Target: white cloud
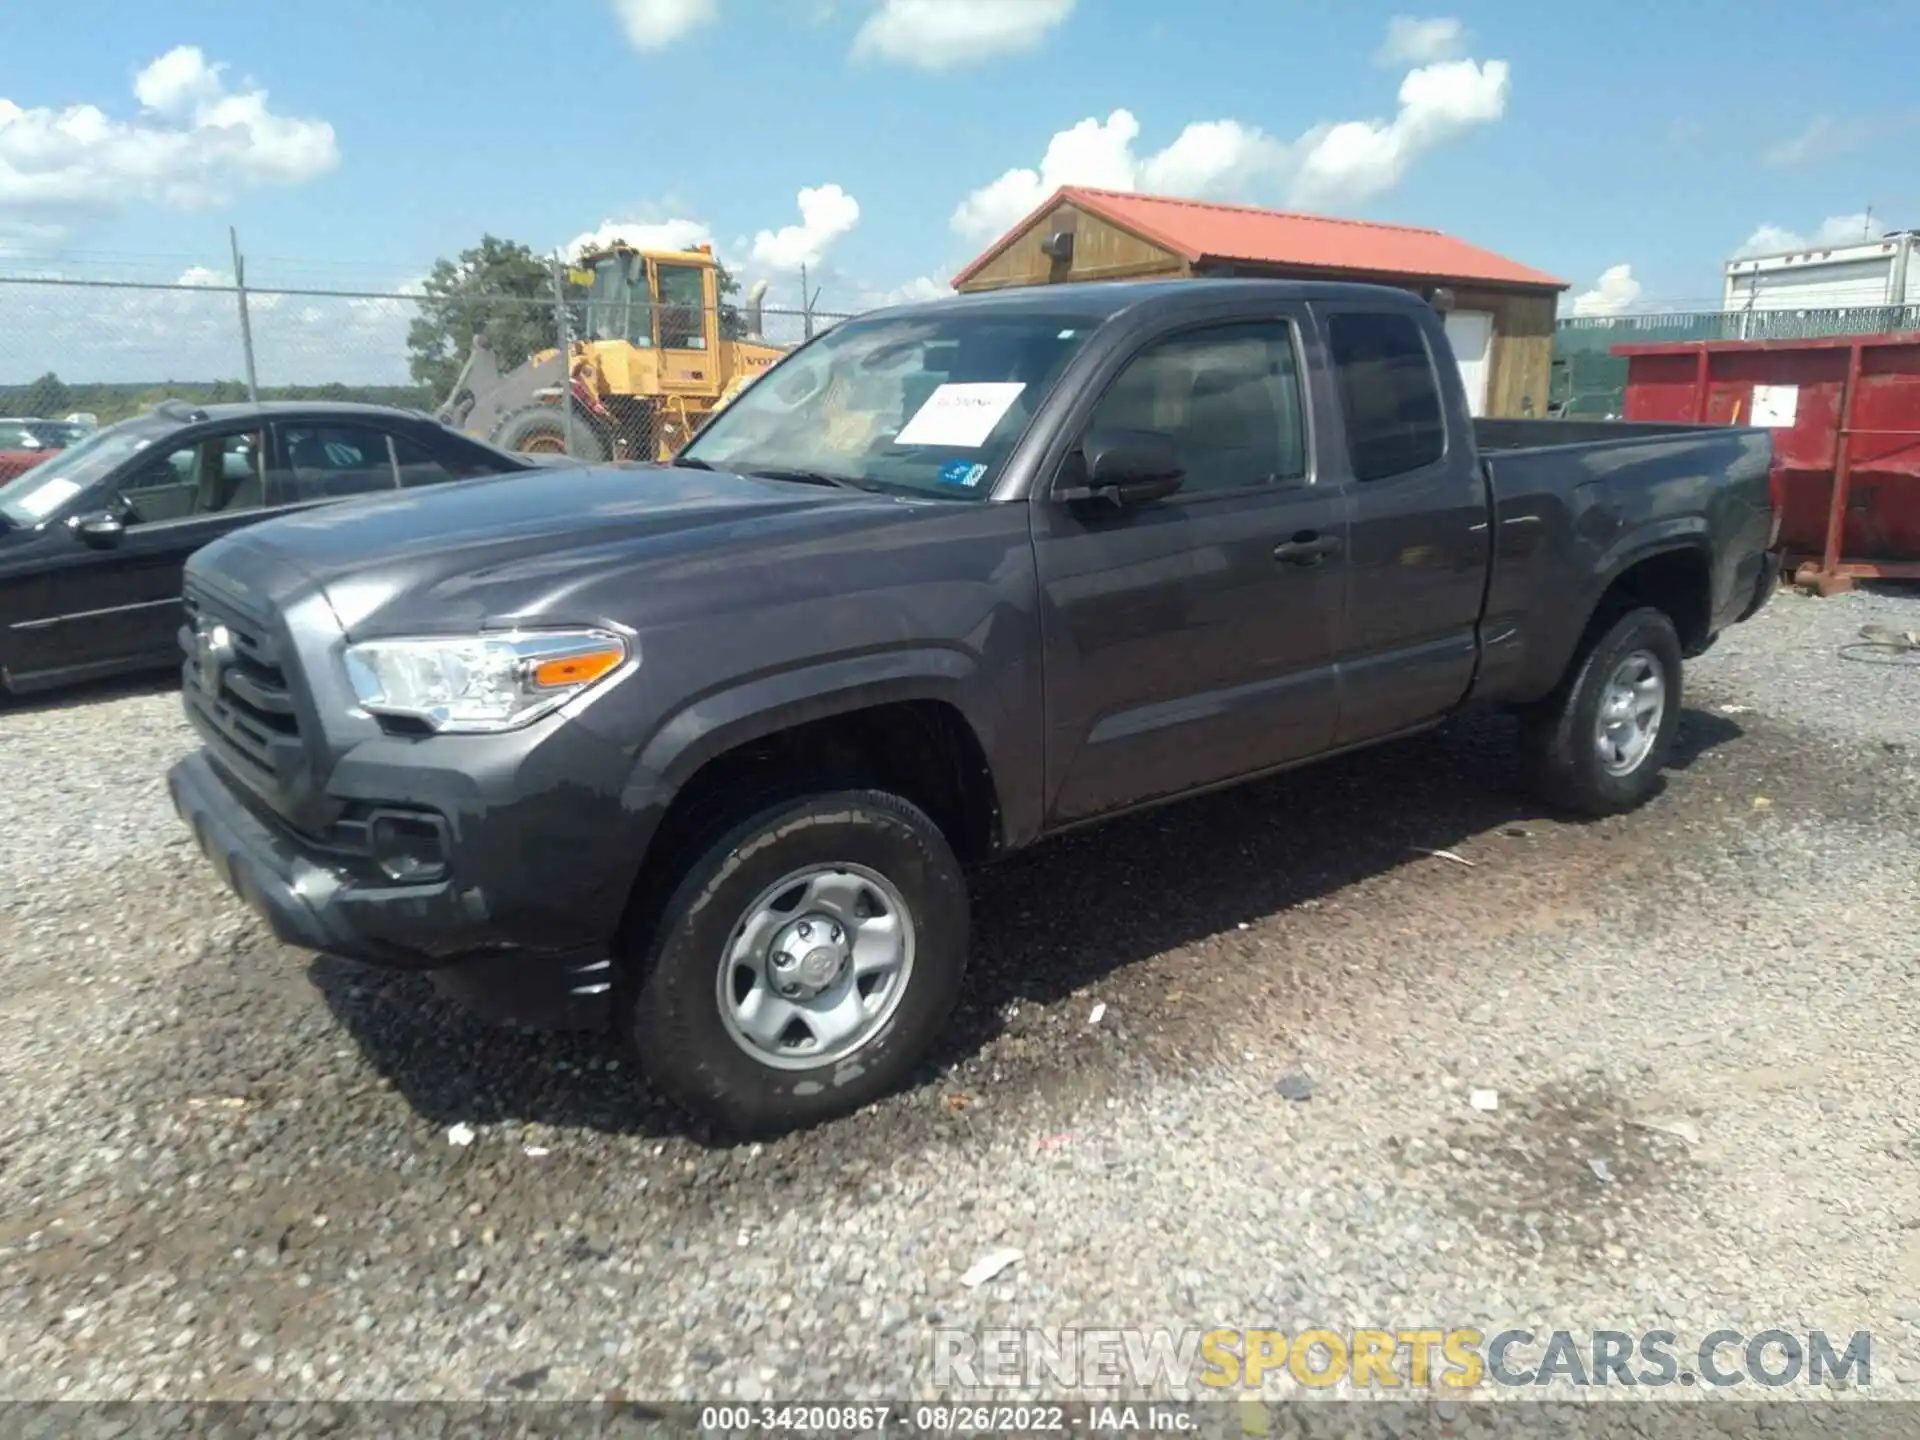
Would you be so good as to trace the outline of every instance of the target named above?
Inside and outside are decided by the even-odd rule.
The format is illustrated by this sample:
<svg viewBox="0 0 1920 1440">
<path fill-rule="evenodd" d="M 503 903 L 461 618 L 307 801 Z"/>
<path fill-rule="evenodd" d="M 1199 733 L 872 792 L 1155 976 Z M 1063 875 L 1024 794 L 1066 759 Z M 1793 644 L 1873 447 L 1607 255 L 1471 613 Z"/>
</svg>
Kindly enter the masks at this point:
<svg viewBox="0 0 1920 1440">
<path fill-rule="evenodd" d="M 878 0 L 878 6 L 855 35 L 851 54 L 857 59 L 874 59 L 934 71 L 957 69 L 993 58 L 1034 50 L 1072 13 L 1076 0 Z"/>
<path fill-rule="evenodd" d="M 567 257 L 576 258 L 585 250 L 602 250 L 619 243 L 643 250 L 686 251 L 714 241 L 710 225 L 698 220 L 682 218 L 649 221 L 604 221 L 599 228 L 577 235 L 560 248 Z"/>
<path fill-rule="evenodd" d="M 1459 19 L 1451 17 L 1419 18 L 1398 14 L 1390 19 L 1387 36 L 1374 56 L 1375 63 L 1383 66 L 1420 65 L 1458 58 L 1462 54 L 1465 40 L 1464 26 Z"/>
<path fill-rule="evenodd" d="M 1635 307 L 1643 292 L 1643 285 L 1634 277 L 1630 264 L 1620 264 L 1609 267 L 1601 273 L 1594 287 L 1575 296 L 1571 303 L 1571 313 L 1577 316 L 1607 316 L 1623 314 Z"/>
<path fill-rule="evenodd" d="M 138 72 L 132 88 L 142 110 L 132 119 L 115 119 L 93 104 L 27 108 L 0 97 L 0 243 L 58 242 L 82 217 L 112 213 L 138 201 L 186 210 L 220 204 L 242 189 L 308 181 L 336 167 L 340 158 L 332 126 L 321 120 L 286 117 L 269 110 L 266 91 L 250 84 L 230 90 L 219 67 L 195 47 L 180 45 Z"/>
<path fill-rule="evenodd" d="M 1288 189 L 1291 202 L 1316 209 L 1361 204 L 1396 186 L 1415 159 L 1476 127 L 1497 121 L 1503 115 L 1510 88 L 1507 62 L 1461 60 L 1428 65 L 1409 72 L 1398 91 L 1399 109 L 1391 120 L 1351 121 L 1326 127 L 1305 139 L 1298 170 Z"/>
<path fill-rule="evenodd" d="M 1871 142 L 1877 134 L 1891 127 L 1870 119 L 1859 118 L 1837 121 L 1828 115 L 1820 115 L 1813 118 L 1803 130 L 1768 147 L 1762 154 L 1762 163 L 1775 168 L 1791 168 L 1834 157 L 1859 149 Z"/>
<path fill-rule="evenodd" d="M 1231 118 L 1190 124 L 1165 148 L 1142 157 L 1135 149 L 1141 126 L 1130 110 L 1117 109 L 1103 121 L 1093 116 L 1052 136 L 1038 168 L 1012 168 L 964 198 L 951 217 L 952 228 L 977 242 L 997 237 L 1063 184 L 1164 194 L 1200 199 L 1251 199 L 1278 196 L 1297 206 L 1321 209 L 1358 205 L 1394 187 L 1419 157 L 1503 116 L 1511 82 L 1507 62 L 1460 60 L 1422 66 L 1407 73 L 1398 92 L 1399 108 L 1392 118 L 1319 125 L 1289 142 Z"/>
<path fill-rule="evenodd" d="M 949 281 L 921 274 L 899 285 L 883 289 L 861 287 L 855 291 L 853 303 L 858 310 L 883 308 L 951 297 L 954 293 Z"/>
<path fill-rule="evenodd" d="M 1736 256 L 1750 256 L 1859 243 L 1886 234 L 1886 226 L 1864 213 L 1830 216 L 1810 235 L 1805 235 L 1769 222 L 1758 226 L 1736 252 Z"/>
<path fill-rule="evenodd" d="M 797 200 L 802 222 L 773 231 L 761 230 L 753 241 L 750 258 L 753 264 L 776 271 L 792 271 L 803 265 L 818 266 L 832 244 L 855 228 L 860 216 L 859 203 L 836 183 L 800 189 Z"/>
<path fill-rule="evenodd" d="M 614 11 L 631 43 L 638 49 L 649 51 L 666 48 L 696 29 L 717 20 L 719 0 L 612 0 Z"/>
<path fill-rule="evenodd" d="M 135 77 L 134 94 L 143 106 L 163 116 L 174 117 L 191 114 L 196 107 L 217 101 L 223 91 L 218 72 L 226 67 L 208 64 L 202 52 L 195 47 L 177 46 L 151 63 Z"/>
</svg>

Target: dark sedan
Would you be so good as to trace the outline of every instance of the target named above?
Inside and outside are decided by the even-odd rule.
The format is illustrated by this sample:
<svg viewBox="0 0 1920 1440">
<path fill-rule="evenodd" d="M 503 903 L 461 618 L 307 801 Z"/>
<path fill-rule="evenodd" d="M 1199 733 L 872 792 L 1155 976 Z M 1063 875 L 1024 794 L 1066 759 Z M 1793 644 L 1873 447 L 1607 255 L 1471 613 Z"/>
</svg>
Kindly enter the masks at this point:
<svg viewBox="0 0 1920 1440">
<path fill-rule="evenodd" d="M 0 691 L 20 692 L 140 669 L 177 666 L 182 566 L 190 553 L 234 529 L 266 518 L 337 500 L 533 468 L 533 462 L 449 430 L 423 414 L 378 406 L 297 402 L 199 407 L 168 401 L 147 414 L 101 430 L 0 487 Z"/>
</svg>

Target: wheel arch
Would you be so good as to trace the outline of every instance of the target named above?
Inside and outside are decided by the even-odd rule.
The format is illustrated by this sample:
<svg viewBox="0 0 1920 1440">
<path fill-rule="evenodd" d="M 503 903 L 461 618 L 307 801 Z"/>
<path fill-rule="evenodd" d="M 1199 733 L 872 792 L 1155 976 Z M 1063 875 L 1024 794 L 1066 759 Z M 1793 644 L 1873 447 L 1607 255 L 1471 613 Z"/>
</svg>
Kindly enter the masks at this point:
<svg viewBox="0 0 1920 1440">
<path fill-rule="evenodd" d="M 1703 524 L 1646 537 L 1610 556 L 1591 602 L 1575 650 L 1576 657 L 1595 632 L 1629 609 L 1644 605 L 1662 610 L 1672 620 L 1686 655 L 1698 654 L 1710 638 L 1713 586 L 1712 559 Z"/>
<path fill-rule="evenodd" d="M 693 700 L 667 718 L 635 760 L 625 798 L 630 811 L 656 816 L 630 892 L 623 932 L 645 923 L 692 847 L 751 798 L 792 793 L 805 779 L 834 786 L 863 785 L 894 789 L 932 815 L 962 860 L 978 861 L 998 852 L 1006 841 L 1001 799 L 1004 789 L 991 761 L 991 731 L 977 721 L 967 698 L 976 663 L 960 649 L 919 647 L 854 657 L 764 675 Z"/>
<path fill-rule="evenodd" d="M 1662 533 L 1639 536 L 1604 555 L 1581 599 L 1570 602 L 1562 620 L 1551 631 L 1553 642 L 1541 646 L 1527 665 L 1527 684 L 1515 688 L 1514 701 L 1525 707 L 1550 700 L 1569 682 L 1592 643 L 1622 612 L 1643 604 L 1663 610 L 1675 624 L 1685 656 L 1699 653 L 1711 639 L 1712 566 L 1704 530 L 1667 528 Z"/>
</svg>

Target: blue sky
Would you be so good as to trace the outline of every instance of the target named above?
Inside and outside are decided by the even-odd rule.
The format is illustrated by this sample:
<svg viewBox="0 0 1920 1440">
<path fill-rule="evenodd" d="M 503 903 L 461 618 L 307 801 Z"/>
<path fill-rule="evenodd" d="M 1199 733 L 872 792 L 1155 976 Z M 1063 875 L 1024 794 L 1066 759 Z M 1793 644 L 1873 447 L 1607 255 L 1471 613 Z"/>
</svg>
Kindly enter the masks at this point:
<svg viewBox="0 0 1920 1440">
<path fill-rule="evenodd" d="M 1848 230 L 1869 205 L 1879 224 L 1920 225 L 1920 115 L 1911 58 L 1920 54 L 1920 0 L 1821 6 L 1691 0 L 1685 5 L 1482 3 L 1445 7 L 1268 0 L 581 0 L 560 10 L 479 0 L 331 0 L 325 6 L 70 0 L 58 6 L 6 6 L 0 47 L 33 61 L 0 70 L 0 270 L 154 276 L 225 267 L 225 226 L 240 228 L 254 281 L 396 286 L 489 231 L 550 248 L 614 220 L 709 236 L 734 268 L 770 277 L 776 302 L 796 296 L 795 261 L 810 258 L 830 309 L 936 286 L 976 252 L 992 226 L 1058 178 L 1166 189 L 1436 226 L 1566 277 L 1581 295 L 1617 266 L 1597 306 L 1702 300 L 1718 295 L 1720 263 L 1766 226 L 1768 239 Z"/>
</svg>

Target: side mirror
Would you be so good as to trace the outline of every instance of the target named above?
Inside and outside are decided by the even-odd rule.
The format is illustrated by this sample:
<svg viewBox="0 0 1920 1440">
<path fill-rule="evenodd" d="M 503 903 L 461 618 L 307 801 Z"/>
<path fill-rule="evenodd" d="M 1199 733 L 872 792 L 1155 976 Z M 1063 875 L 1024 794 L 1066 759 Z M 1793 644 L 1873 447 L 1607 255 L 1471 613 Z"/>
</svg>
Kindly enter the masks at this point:
<svg viewBox="0 0 1920 1440">
<path fill-rule="evenodd" d="M 1056 489 L 1053 497 L 1068 502 L 1101 501 L 1120 509 L 1150 503 L 1175 494 L 1183 484 L 1184 470 L 1172 441 L 1158 432 L 1108 428 L 1087 434 L 1079 449 L 1084 466 L 1085 484 Z"/>
<path fill-rule="evenodd" d="M 98 548 L 111 548 L 119 544 L 125 533 L 125 523 L 117 516 L 109 512 L 96 512 L 75 517 L 71 524 L 74 531 L 83 542 Z"/>
</svg>

